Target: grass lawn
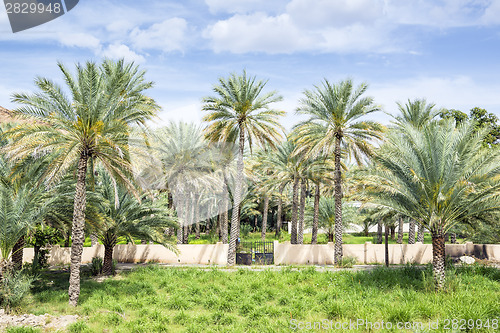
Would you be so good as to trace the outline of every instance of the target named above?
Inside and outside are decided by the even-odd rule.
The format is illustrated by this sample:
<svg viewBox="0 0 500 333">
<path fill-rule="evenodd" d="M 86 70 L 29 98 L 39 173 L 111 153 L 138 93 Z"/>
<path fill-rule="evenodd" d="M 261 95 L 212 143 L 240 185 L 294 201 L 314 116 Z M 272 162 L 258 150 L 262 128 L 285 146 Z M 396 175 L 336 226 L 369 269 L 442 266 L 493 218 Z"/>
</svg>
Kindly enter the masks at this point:
<svg viewBox="0 0 500 333">
<path fill-rule="evenodd" d="M 68 273 L 43 273 L 36 287 L 19 311 L 40 314 L 77 314 L 85 318 L 70 327 L 69 332 L 290 332 L 293 324 L 329 320 L 328 324 L 355 321 L 361 318 L 372 323 L 391 322 L 394 326 L 398 322 L 427 322 L 439 320 L 441 332 L 451 332 L 444 329 L 445 319 L 489 320 L 490 329 L 480 331 L 495 332 L 493 319 L 500 319 L 500 271 L 494 268 L 481 266 L 453 269 L 448 272 L 447 292 L 436 293 L 432 289 L 431 271 L 409 266 L 393 269 L 378 267 L 371 271 L 357 271 L 317 272 L 314 267 L 300 268 L 284 267 L 278 271 L 269 270 L 259 271 L 243 269 L 225 270 L 213 268 L 171 268 L 149 265 L 100 282 L 87 278 L 82 281 L 80 304 L 76 309 L 67 306 Z M 363 332 L 367 331 L 364 325 L 355 331 Z"/>
<path fill-rule="evenodd" d="M 377 236 L 373 234 L 366 236 L 359 234 L 343 234 L 343 244 L 364 244 L 365 242 L 369 241 L 375 244 Z M 208 235 L 202 234 L 198 240 L 191 234 L 189 237 L 189 244 L 207 244 L 214 243 L 218 241 L 213 235 Z M 266 235 L 266 241 L 271 241 L 278 240 L 281 242 L 290 241 L 291 235 L 286 232 L 282 232 L 280 239 L 276 238 L 274 232 L 268 232 Z M 254 232 L 247 235 L 242 235 L 241 237 L 242 241 L 261 241 L 261 232 Z M 318 244 L 326 244 L 328 241 L 326 234 L 318 234 Z M 308 233 L 304 235 L 304 244 L 310 244 L 312 234 Z M 432 242 L 430 234 L 424 234 L 424 244 L 431 244 Z M 408 238 L 408 234 L 404 234 L 404 238 L 403 242 L 407 244 Z M 389 244 L 396 244 L 396 240 L 389 239 Z"/>
</svg>

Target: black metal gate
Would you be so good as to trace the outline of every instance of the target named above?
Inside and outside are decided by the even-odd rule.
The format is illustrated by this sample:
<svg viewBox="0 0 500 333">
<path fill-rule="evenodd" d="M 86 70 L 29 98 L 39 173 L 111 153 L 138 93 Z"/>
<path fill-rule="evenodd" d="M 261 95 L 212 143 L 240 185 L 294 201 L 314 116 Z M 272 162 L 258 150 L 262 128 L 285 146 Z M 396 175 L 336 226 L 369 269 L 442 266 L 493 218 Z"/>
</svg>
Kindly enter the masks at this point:
<svg viewBox="0 0 500 333">
<path fill-rule="evenodd" d="M 236 264 L 245 265 L 257 264 L 262 265 L 272 265 L 274 262 L 274 242 L 241 242 L 237 245 L 236 254 Z"/>
</svg>

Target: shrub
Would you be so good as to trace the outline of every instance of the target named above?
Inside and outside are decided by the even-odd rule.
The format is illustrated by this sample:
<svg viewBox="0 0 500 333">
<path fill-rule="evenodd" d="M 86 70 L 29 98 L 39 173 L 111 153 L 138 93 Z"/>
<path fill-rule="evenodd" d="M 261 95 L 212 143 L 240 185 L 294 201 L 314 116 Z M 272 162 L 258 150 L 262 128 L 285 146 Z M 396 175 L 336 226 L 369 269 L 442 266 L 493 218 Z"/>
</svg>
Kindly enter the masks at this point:
<svg viewBox="0 0 500 333">
<path fill-rule="evenodd" d="M 242 224 L 240 228 L 240 232 L 243 237 L 247 237 L 252 230 L 253 230 L 252 226 L 251 226 L 247 224 Z"/>
<path fill-rule="evenodd" d="M 90 268 L 91 275 L 93 276 L 97 276 L 101 274 L 102 273 L 103 263 L 103 259 L 100 257 L 93 257 L 92 260 Z"/>
<path fill-rule="evenodd" d="M 356 257 L 346 256 L 345 257 L 344 256 L 338 266 L 344 268 L 351 268 L 357 263 L 357 259 Z"/>
<path fill-rule="evenodd" d="M 34 280 L 35 280 L 33 276 L 28 275 L 21 272 L 9 272 L 3 275 L 2 281 L 0 285 L 0 304 L 4 307 L 7 314 L 10 310 L 10 309 L 19 305 L 22 300 L 26 295 L 29 291 Z"/>
</svg>

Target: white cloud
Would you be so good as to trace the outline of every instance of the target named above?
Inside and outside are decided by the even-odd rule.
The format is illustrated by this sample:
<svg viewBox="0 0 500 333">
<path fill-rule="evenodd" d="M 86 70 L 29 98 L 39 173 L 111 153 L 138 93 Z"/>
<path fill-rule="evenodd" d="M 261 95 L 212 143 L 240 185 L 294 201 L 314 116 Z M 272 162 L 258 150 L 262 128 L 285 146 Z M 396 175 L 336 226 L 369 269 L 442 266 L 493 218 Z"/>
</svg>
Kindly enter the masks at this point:
<svg viewBox="0 0 500 333">
<path fill-rule="evenodd" d="M 133 51 L 127 46 L 123 44 L 116 43 L 108 46 L 101 54 L 104 57 L 115 59 L 123 58 L 127 61 L 133 61 L 137 63 L 141 63 L 145 62 L 145 58 L 141 55 L 138 54 Z"/>
<path fill-rule="evenodd" d="M 447 28 L 500 23 L 500 0 L 410 0 L 406 1 L 394 0 L 319 0 L 312 2 L 308 0 L 291 0 L 278 14 L 271 14 L 265 5 L 265 9 L 243 10 L 230 6 L 228 12 L 238 13 L 226 19 L 220 20 L 206 28 L 203 36 L 209 39 L 215 52 L 226 51 L 237 53 L 255 52 L 278 53 L 287 53 L 299 51 L 340 52 L 375 52 L 416 51 L 408 48 L 412 44 L 410 36 L 395 38 L 401 25 L 421 25 L 433 28 Z M 228 2 L 224 0 L 206 0 L 213 10 Z M 236 2 L 241 6 L 256 3 L 257 1 Z"/>
<path fill-rule="evenodd" d="M 90 49 L 96 50 L 96 51 L 100 49 L 100 40 L 93 36 L 89 34 L 85 33 L 72 33 L 64 32 L 66 33 L 60 32 L 62 33 L 58 33 L 58 39 L 60 43 L 66 46 L 73 47 L 89 48 Z"/>
<path fill-rule="evenodd" d="M 205 36 L 211 39 L 215 52 L 228 51 L 235 53 L 257 52 L 280 53 L 287 53 L 306 48 L 314 43 L 310 36 L 299 30 L 291 21 L 289 16 L 285 14 L 275 17 L 270 17 L 263 13 L 257 13 L 250 15 L 236 15 L 227 20 L 217 22 L 215 25 L 208 27 L 205 31 Z"/>
<path fill-rule="evenodd" d="M 313 3 L 306 0 L 292 0 L 286 7 L 285 12 L 275 16 L 262 12 L 247 14 L 237 14 L 225 20 L 221 20 L 210 26 L 204 32 L 204 37 L 210 39 L 215 52 L 227 51 L 235 53 L 257 52 L 276 53 L 289 53 L 299 51 L 339 52 L 368 51 L 383 52 L 396 49 L 391 45 L 390 30 L 392 23 L 383 20 L 384 6 L 383 0 L 319 0 Z"/>
<path fill-rule="evenodd" d="M 287 1 L 285 0 L 274 0 L 270 1 L 266 0 L 204 0 L 208 6 L 211 13 L 218 13 L 222 12 L 227 13 L 247 13 L 261 10 L 265 7 L 267 11 L 275 10 L 279 8 L 284 7 Z"/>
<path fill-rule="evenodd" d="M 4 30 L 4 25 L 6 29 L 8 26 L 9 28 L 8 17 L 6 11 L 0 10 L 0 29 Z"/>
<path fill-rule="evenodd" d="M 130 20 L 124 19 L 118 19 L 112 21 L 108 24 L 106 26 L 106 30 L 113 33 L 123 33 L 132 30 L 136 25 L 132 22 Z"/>
<path fill-rule="evenodd" d="M 383 26 L 367 26 L 360 24 L 355 24 L 346 27 L 325 29 L 325 30 L 321 32 L 322 42 L 318 45 L 320 50 L 324 51 L 343 52 L 356 52 L 360 51 L 375 52 L 386 52 L 398 49 L 398 47 L 389 41 L 389 31 L 386 31 Z"/>
<path fill-rule="evenodd" d="M 182 50 L 185 39 L 185 35 L 187 28 L 187 21 L 181 18 L 172 18 L 159 23 L 154 24 L 148 28 L 143 30 L 139 28 L 135 28 L 130 34 L 130 37 L 134 46 L 138 49 L 160 49 L 167 52 L 177 50 Z"/>
<path fill-rule="evenodd" d="M 472 26 L 481 24 L 482 17 L 489 7 L 497 1 L 483 0 L 412 0 L 408 1 L 388 0 L 386 7 L 386 12 L 389 19 L 401 24 L 405 24 L 422 25 L 436 27 L 451 27 Z"/>
<path fill-rule="evenodd" d="M 296 24 L 307 29 L 327 27 L 343 27 L 360 23 L 371 23 L 379 19 L 383 16 L 383 0 L 316 0 L 313 5 L 310 0 L 292 0 L 286 7 L 288 13 Z"/>
<path fill-rule="evenodd" d="M 488 8 L 485 9 L 484 14 L 482 18 L 482 22 L 486 24 L 499 24 L 500 22 L 500 0 L 493 0 Z"/>
</svg>

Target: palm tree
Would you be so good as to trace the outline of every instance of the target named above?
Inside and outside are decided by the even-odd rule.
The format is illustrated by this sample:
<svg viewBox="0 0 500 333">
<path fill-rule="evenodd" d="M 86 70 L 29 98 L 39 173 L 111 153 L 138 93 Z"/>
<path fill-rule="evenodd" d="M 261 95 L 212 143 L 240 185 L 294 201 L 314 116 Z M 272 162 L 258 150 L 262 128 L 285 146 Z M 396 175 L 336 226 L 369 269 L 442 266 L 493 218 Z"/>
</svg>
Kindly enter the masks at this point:
<svg viewBox="0 0 500 333">
<path fill-rule="evenodd" d="M 321 194 L 321 185 L 330 185 L 332 180 L 330 175 L 333 173 L 333 167 L 332 160 L 328 158 L 321 157 L 314 159 L 309 159 L 308 167 L 306 172 L 307 178 L 313 182 L 315 189 L 313 209 L 314 213 L 313 216 L 312 231 L 311 244 L 316 244 L 319 224 L 319 206 Z"/>
<path fill-rule="evenodd" d="M 0 253 L 1 257 L 0 268 L 0 277 L 11 268 L 16 269 L 20 269 L 22 264 L 22 254 L 24 246 L 24 239 L 28 232 L 41 222 L 43 218 L 44 211 L 47 207 L 47 198 L 43 196 L 43 191 L 31 183 L 24 181 L 19 182 L 12 179 L 12 170 L 8 163 L 2 158 L 0 158 L 0 221 Z M 10 267 L 9 260 L 12 259 L 13 267 Z"/>
<path fill-rule="evenodd" d="M 324 196 L 320 198 L 318 208 L 318 224 L 321 229 L 325 230 L 328 241 L 331 242 L 334 240 L 335 232 L 335 216 L 336 208 L 335 198 Z M 343 204 L 344 210 L 343 208 L 342 230 L 347 229 L 355 223 L 355 219 L 357 208 L 350 205 L 344 202 Z M 311 226 L 314 222 L 315 211 L 314 207 L 308 207 L 305 214 L 306 225 Z"/>
<path fill-rule="evenodd" d="M 415 244 L 415 221 L 414 219 L 410 219 L 409 226 L 408 240 L 408 244 Z"/>
<path fill-rule="evenodd" d="M 303 174 L 302 161 L 300 157 L 294 153 L 297 147 L 294 141 L 288 140 L 278 146 L 275 153 L 268 155 L 265 163 L 272 172 L 271 185 L 274 184 L 278 185 L 280 192 L 280 201 L 277 203 L 281 206 L 282 202 L 281 198 L 283 189 L 289 184 L 292 184 L 292 199 L 291 238 L 291 244 L 297 244 L 297 226 L 299 214 L 299 186 L 300 180 Z M 279 217 L 278 215 L 278 219 L 279 228 L 281 221 L 281 210 L 278 206 Z"/>
<path fill-rule="evenodd" d="M 219 78 L 219 83 L 213 87 L 213 92 L 217 95 L 203 98 L 203 111 L 211 112 L 202 119 L 209 123 L 205 131 L 207 138 L 213 142 L 227 142 L 232 143 L 238 141 L 237 174 L 233 198 L 234 202 L 231 220 L 231 227 L 228 256 L 228 265 L 234 265 L 236 245 L 239 231 L 239 210 L 242 199 L 243 173 L 244 169 L 243 156 L 246 140 L 251 150 L 254 140 L 263 146 L 267 144 L 273 146 L 281 136 L 278 130 L 282 128 L 278 121 L 279 116 L 285 115 L 283 111 L 274 110 L 270 108 L 270 104 L 283 100 L 274 90 L 265 94 L 261 94 L 268 81 L 256 81 L 256 77 L 249 77 L 244 70 L 242 75 L 232 74 L 227 78 Z"/>
<path fill-rule="evenodd" d="M 363 83 L 354 90 L 352 80 L 346 80 L 336 84 L 332 84 L 325 79 L 321 86 L 316 86 L 314 91 L 306 90 L 297 112 L 301 114 L 310 115 L 309 119 L 300 123 L 294 128 L 298 139 L 299 153 L 304 152 L 309 156 L 317 157 L 321 155 L 328 156 L 333 154 L 335 170 L 334 175 L 334 195 L 336 203 L 335 234 L 335 251 L 334 258 L 335 264 L 339 264 L 342 259 L 342 199 L 343 195 L 342 186 L 341 159 L 343 151 L 347 156 L 351 156 L 360 164 L 363 155 L 370 155 L 371 149 L 368 139 L 379 138 L 383 129 L 381 125 L 368 121 L 360 121 L 360 118 L 368 114 L 379 110 L 379 107 L 373 104 L 373 99 L 369 97 L 362 97 L 368 86 Z"/>
<path fill-rule="evenodd" d="M 487 133 L 483 131 L 476 132 L 473 123 L 464 123 L 456 127 L 453 119 L 441 123 L 431 122 L 421 129 L 404 123 L 398 131 L 389 133 L 387 140 L 375 157 L 377 168 L 372 169 L 366 181 L 369 198 L 379 204 L 393 209 L 419 222 L 431 232 L 433 248 L 433 272 L 436 289 L 443 289 L 445 276 L 444 268 L 445 257 L 444 234 L 466 217 L 490 211 L 498 210 L 500 206 L 500 183 L 497 179 L 500 175 L 500 154 L 498 150 L 488 151 L 482 147 L 482 140 Z"/>
<path fill-rule="evenodd" d="M 213 171 L 210 155 L 207 154 L 208 146 L 204 138 L 200 127 L 194 124 L 171 122 L 168 126 L 160 128 L 154 133 L 152 146 L 154 155 L 153 164 L 158 161 L 157 165 L 161 165 L 161 169 L 162 176 L 158 178 L 159 183 L 158 186 L 167 186 L 171 193 L 179 219 L 179 226 L 177 232 L 178 243 L 187 243 L 187 231 L 193 223 L 195 197 L 201 194 L 202 189 L 209 188 L 215 191 L 217 186 L 210 176 Z"/>
<path fill-rule="evenodd" d="M 408 102 L 404 105 L 399 102 L 397 104 L 400 114 L 393 117 L 397 129 L 405 124 L 409 124 L 414 127 L 422 129 L 439 116 L 446 112 L 442 109 L 436 109 L 434 103 L 427 103 L 426 99 L 415 99 L 414 101 L 408 100 Z M 409 244 L 415 244 L 415 225 L 414 220 L 411 220 L 410 225 L 409 240 Z M 419 222 L 418 227 L 418 232 L 417 241 L 423 243 L 423 227 Z"/>
<path fill-rule="evenodd" d="M 7 155 L 17 160 L 27 159 L 32 154 L 37 154 L 43 158 L 49 157 L 50 162 L 43 177 L 50 184 L 56 183 L 72 167 L 77 166 L 77 175 L 73 214 L 69 299 L 69 305 L 77 306 L 80 290 L 80 267 L 83 248 L 86 200 L 87 171 L 97 163 L 101 164 L 112 177 L 132 191 L 134 187 L 130 179 L 132 175 L 128 141 L 132 124 L 142 125 L 156 114 L 159 108 L 153 100 L 142 93 L 153 86 L 152 82 L 145 81 L 145 72 L 139 70 L 137 66 L 119 61 L 105 60 L 100 66 L 92 62 L 76 66 L 76 75 L 72 75 L 64 65 L 58 64 L 70 94 L 69 98 L 59 85 L 45 78 L 38 78 L 34 81 L 40 92 L 33 94 L 14 94 L 13 101 L 25 106 L 16 109 L 16 114 L 34 121 L 15 127 L 9 133 L 13 142 L 6 147 Z"/>
<path fill-rule="evenodd" d="M 425 126 L 431 121 L 441 114 L 444 111 L 440 109 L 435 109 L 435 103 L 429 103 L 424 99 L 416 99 L 413 101 L 408 100 L 408 102 L 404 105 L 399 102 L 397 104 L 400 114 L 394 117 L 394 123 L 398 126 L 405 124 L 410 124 L 415 127 L 419 128 L 423 128 Z"/>
<path fill-rule="evenodd" d="M 99 173 L 99 179 L 96 191 L 98 202 L 98 210 L 102 220 L 99 227 L 94 231 L 104 246 L 105 251 L 102 271 L 104 275 L 112 275 L 112 264 L 113 250 L 120 237 L 126 238 L 129 242 L 133 242 L 133 238 L 159 243 L 176 252 L 177 252 L 175 244 L 170 239 L 165 237 L 164 229 L 168 227 L 175 228 L 177 224 L 166 204 L 160 200 L 153 200 L 147 196 L 140 202 L 122 186 L 115 186 L 110 176 L 104 173 Z"/>
<path fill-rule="evenodd" d="M 263 203 L 262 220 L 261 240 L 264 241 L 266 236 L 269 206 L 272 197 L 280 194 L 274 192 L 275 184 L 275 180 L 273 177 L 273 166 L 268 163 L 269 161 L 276 152 L 270 147 L 265 147 L 265 149 L 258 150 L 248 164 L 247 173 L 250 179 L 253 183 L 256 189 L 256 191 L 262 198 Z M 281 214 L 280 210 L 279 214 Z"/>
</svg>

